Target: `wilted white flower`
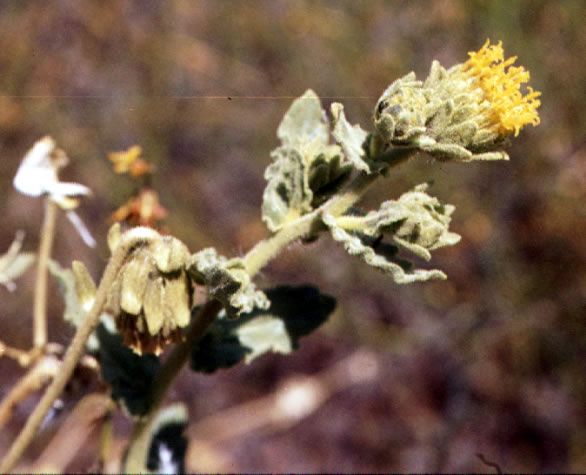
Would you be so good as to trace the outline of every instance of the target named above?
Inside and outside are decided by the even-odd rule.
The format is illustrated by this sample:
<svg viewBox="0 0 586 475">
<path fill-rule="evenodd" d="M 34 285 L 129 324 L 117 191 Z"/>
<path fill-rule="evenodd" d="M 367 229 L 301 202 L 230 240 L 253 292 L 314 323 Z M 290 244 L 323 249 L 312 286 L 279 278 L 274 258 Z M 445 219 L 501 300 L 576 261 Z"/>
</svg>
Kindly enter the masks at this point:
<svg viewBox="0 0 586 475">
<path fill-rule="evenodd" d="M 36 142 L 27 153 L 21 163 L 13 180 L 13 184 L 17 191 L 29 196 L 36 197 L 47 195 L 65 211 L 68 218 L 75 227 L 86 244 L 91 247 L 95 247 L 95 241 L 77 214 L 72 210 L 79 205 L 78 197 L 92 194 L 87 186 L 76 183 L 64 182 L 59 181 L 58 171 L 68 163 L 68 158 L 64 151 L 59 148 L 53 138 L 46 136 Z"/>
</svg>

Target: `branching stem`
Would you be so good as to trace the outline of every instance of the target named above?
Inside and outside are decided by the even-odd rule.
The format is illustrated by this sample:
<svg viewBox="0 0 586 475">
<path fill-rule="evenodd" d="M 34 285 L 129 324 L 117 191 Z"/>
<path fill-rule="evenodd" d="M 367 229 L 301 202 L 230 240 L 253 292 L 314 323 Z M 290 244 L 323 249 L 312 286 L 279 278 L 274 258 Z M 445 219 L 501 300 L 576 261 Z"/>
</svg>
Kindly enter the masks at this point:
<svg viewBox="0 0 586 475">
<path fill-rule="evenodd" d="M 210 300 L 188 328 L 186 340 L 176 346 L 160 369 L 151 396 L 151 403 L 149 413 L 135 425 L 127 454 L 124 470 L 129 473 L 148 472 L 146 465 L 151 435 L 157 412 L 172 382 L 188 360 L 194 344 L 198 342 L 221 309 L 220 302 Z M 345 212 L 361 198 L 367 189 L 380 175 L 376 173 L 369 174 L 361 173 L 340 194 L 336 195 L 317 209 L 287 224 L 272 236 L 256 244 L 244 257 L 244 263 L 249 274 L 253 276 L 288 246 L 299 239 L 316 234 L 325 229 L 321 219 L 322 213 L 327 212 L 335 216 L 341 215 Z M 412 152 L 399 149 L 395 155 L 386 158 L 390 166 L 404 162 Z"/>
</svg>

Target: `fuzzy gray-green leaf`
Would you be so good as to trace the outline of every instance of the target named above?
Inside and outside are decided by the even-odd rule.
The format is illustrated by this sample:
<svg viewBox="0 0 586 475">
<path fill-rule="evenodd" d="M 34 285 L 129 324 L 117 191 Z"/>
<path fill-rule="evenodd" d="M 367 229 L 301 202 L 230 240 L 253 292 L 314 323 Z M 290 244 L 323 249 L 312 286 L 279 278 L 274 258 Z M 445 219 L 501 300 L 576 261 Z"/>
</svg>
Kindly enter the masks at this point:
<svg viewBox="0 0 586 475">
<path fill-rule="evenodd" d="M 446 279 L 445 274 L 438 270 L 411 269 L 405 262 L 398 261 L 395 256 L 389 258 L 377 252 L 365 237 L 373 239 L 387 235 L 399 246 L 426 260 L 431 259 L 431 251 L 442 247 L 456 244 L 460 239 L 459 235 L 448 230 L 454 208 L 450 205 L 443 205 L 435 198 L 426 193 L 428 185 L 423 184 L 402 195 L 399 199 L 384 202 L 379 209 L 362 216 L 343 216 L 337 218 L 328 214 L 323 215 L 323 221 L 330 229 L 334 240 L 342 243 L 349 254 L 358 256 L 368 264 L 389 273 L 398 284 L 435 279 Z"/>
<path fill-rule="evenodd" d="M 263 219 L 271 231 L 276 231 L 289 221 L 294 219 L 311 210 L 311 204 L 313 195 L 309 187 L 307 166 L 304 162 L 303 158 L 297 150 L 286 147 L 278 147 L 272 154 L 274 162 L 268 166 L 265 172 L 265 178 L 268 182 L 263 195 L 262 214 Z"/>
<path fill-rule="evenodd" d="M 322 218 L 324 223 L 328 226 L 335 241 L 342 243 L 349 254 L 360 257 L 364 262 L 389 274 L 397 284 L 404 284 L 435 279 L 446 279 L 445 274 L 439 270 L 425 270 L 419 269 L 411 270 L 407 270 L 399 263 L 388 260 L 382 255 L 377 254 L 374 249 L 367 244 L 356 235 L 349 232 L 338 226 L 335 217 L 329 214 L 324 214 Z"/>
<path fill-rule="evenodd" d="M 452 205 L 442 205 L 438 199 L 427 194 L 427 184 L 422 184 L 405 193 L 397 200 L 390 200 L 383 203 L 378 210 L 370 212 L 364 216 L 344 216 L 336 219 L 337 226 L 373 237 L 383 234 L 390 234 L 395 243 L 426 260 L 431 260 L 431 250 L 456 244 L 460 239 L 459 235 L 448 230 L 454 208 Z"/>
<path fill-rule="evenodd" d="M 265 178 L 268 182 L 263 195 L 262 217 L 270 231 L 275 232 L 291 221 L 311 211 L 338 190 L 350 173 L 351 161 L 345 157 L 340 146 L 330 143 L 330 127 L 326 115 L 316 94 L 312 91 L 307 91 L 304 95 L 295 100 L 285 115 L 277 131 L 281 144 L 271 154 L 273 162 L 266 169 Z M 353 154 L 358 154 L 353 143 Z"/>
<path fill-rule="evenodd" d="M 283 145 L 295 148 L 314 141 L 327 145 L 329 138 L 329 127 L 326 115 L 322 108 L 319 97 L 310 89 L 305 92 L 301 97 L 295 99 L 283 118 L 277 130 L 277 135 Z"/>
</svg>

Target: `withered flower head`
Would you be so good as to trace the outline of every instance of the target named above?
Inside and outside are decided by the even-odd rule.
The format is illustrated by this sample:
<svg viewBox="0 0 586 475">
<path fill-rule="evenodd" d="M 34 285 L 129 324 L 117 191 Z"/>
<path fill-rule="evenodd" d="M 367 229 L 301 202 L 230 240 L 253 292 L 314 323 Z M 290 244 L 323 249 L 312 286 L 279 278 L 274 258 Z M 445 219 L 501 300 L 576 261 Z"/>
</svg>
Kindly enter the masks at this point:
<svg viewBox="0 0 586 475">
<path fill-rule="evenodd" d="M 111 289 L 106 308 L 114 317 L 125 344 L 132 348 L 136 353 L 141 354 L 146 352 L 159 354 L 167 344 L 174 342 L 181 338 L 181 329 L 189 325 L 192 290 L 192 283 L 184 267 L 190 254 L 187 247 L 179 240 L 171 236 L 160 237 L 133 250 L 122 267 L 114 284 Z M 115 232 L 110 232 L 109 243 L 114 248 L 116 244 Z"/>
<path fill-rule="evenodd" d="M 136 196 L 132 197 L 112 214 L 111 220 L 115 222 L 122 222 L 134 226 L 147 226 L 160 230 L 160 222 L 165 219 L 168 213 L 166 209 L 160 203 L 158 193 L 154 190 L 150 188 L 144 188 L 140 190 Z"/>
</svg>

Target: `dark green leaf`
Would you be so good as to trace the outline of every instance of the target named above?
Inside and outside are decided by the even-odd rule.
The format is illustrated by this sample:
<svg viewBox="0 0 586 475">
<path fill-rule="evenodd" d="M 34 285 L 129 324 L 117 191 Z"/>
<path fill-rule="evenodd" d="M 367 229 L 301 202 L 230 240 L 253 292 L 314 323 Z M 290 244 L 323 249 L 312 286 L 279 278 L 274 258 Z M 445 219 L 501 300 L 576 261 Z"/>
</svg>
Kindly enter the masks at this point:
<svg viewBox="0 0 586 475">
<path fill-rule="evenodd" d="M 191 366 L 193 370 L 205 373 L 211 373 L 220 368 L 228 368 L 233 366 L 242 361 L 250 349 L 243 346 L 237 336 L 227 331 L 226 325 L 214 324 L 214 327 L 204 337 L 192 352 Z"/>
<path fill-rule="evenodd" d="M 133 415 L 142 415 L 148 412 L 149 406 L 148 396 L 156 374 L 160 365 L 159 358 L 152 354 L 139 356 L 123 344 L 120 335 L 111 332 L 101 323 L 96 330 L 99 342 L 99 357 L 101 366 L 102 376 L 112 387 L 112 398 L 123 405 Z"/>
<path fill-rule="evenodd" d="M 183 405 L 177 405 L 163 409 L 157 417 L 156 427 L 153 433 L 148 454 L 147 465 L 148 470 L 158 473 L 185 473 L 185 457 L 188 441 L 184 434 L 184 431 L 188 424 L 187 411 Z"/>
<path fill-rule="evenodd" d="M 281 286 L 265 291 L 272 305 L 266 310 L 257 310 L 243 315 L 237 320 L 229 320 L 222 318 L 215 321 L 199 344 L 192 351 L 191 368 L 196 371 L 210 373 L 220 368 L 228 368 L 242 361 L 250 362 L 257 357 L 268 352 L 288 353 L 300 346 L 298 340 L 316 329 L 325 322 L 335 308 L 335 299 L 319 292 L 314 286 Z"/>
</svg>

